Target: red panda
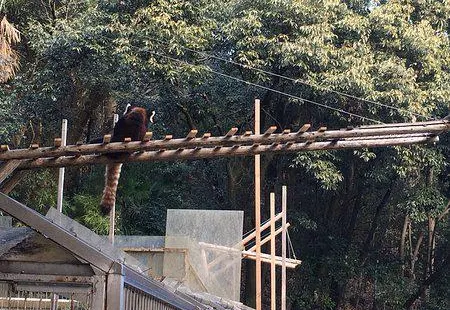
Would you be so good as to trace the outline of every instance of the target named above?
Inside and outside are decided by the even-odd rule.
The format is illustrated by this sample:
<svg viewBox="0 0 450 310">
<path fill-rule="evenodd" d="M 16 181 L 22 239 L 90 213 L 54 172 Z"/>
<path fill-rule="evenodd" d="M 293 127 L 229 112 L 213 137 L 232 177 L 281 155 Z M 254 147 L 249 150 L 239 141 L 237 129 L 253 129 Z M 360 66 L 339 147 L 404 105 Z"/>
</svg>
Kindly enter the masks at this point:
<svg viewBox="0 0 450 310">
<path fill-rule="evenodd" d="M 111 142 L 123 142 L 125 138 L 130 138 L 134 141 L 142 141 L 147 130 L 149 119 L 148 114 L 146 109 L 128 105 L 124 114 L 115 125 L 112 137 Z M 102 198 L 100 205 L 100 208 L 103 215 L 108 215 L 115 204 L 116 197 L 116 193 L 122 165 L 121 163 L 111 163 L 106 165 L 105 180 L 105 185 Z M 153 117 L 155 113 L 153 110 L 149 120 L 153 123 Z M 111 157 L 118 156 L 113 154 L 112 153 Z"/>
</svg>

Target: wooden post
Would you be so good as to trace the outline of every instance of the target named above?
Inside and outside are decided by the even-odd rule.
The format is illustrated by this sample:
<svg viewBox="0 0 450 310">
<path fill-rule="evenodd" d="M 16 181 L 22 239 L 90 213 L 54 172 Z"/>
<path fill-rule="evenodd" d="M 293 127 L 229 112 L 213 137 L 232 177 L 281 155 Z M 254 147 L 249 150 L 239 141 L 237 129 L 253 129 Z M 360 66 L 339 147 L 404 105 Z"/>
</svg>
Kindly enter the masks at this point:
<svg viewBox="0 0 450 310">
<path fill-rule="evenodd" d="M 63 207 L 63 196 L 64 184 L 65 168 L 63 167 L 59 169 L 58 183 L 57 202 L 57 210 L 62 213 Z M 67 142 L 67 123 L 68 125 L 67 119 L 63 119 L 62 121 L 61 136 L 61 146 L 66 146 Z M 58 301 L 59 297 L 55 292 L 52 296 L 51 303 L 51 309 L 53 310 L 57 310 L 58 306 Z"/>
<path fill-rule="evenodd" d="M 282 279 L 281 286 L 281 310 L 286 310 L 286 258 L 287 246 L 286 241 L 287 227 L 286 223 L 287 219 L 287 186 L 282 186 L 282 270 L 281 275 Z"/>
<path fill-rule="evenodd" d="M 261 216 L 260 212 L 261 200 L 260 193 L 261 195 L 260 172 L 260 156 L 258 153 L 255 157 L 255 226 L 256 248 L 256 310 L 262 310 L 261 293 L 261 244 Z M 260 100 L 255 98 L 255 134 L 258 135 L 260 134 Z"/>
<path fill-rule="evenodd" d="M 275 195 L 274 193 L 270 193 L 270 224 L 271 230 L 270 230 L 271 252 L 271 310 L 276 310 L 276 282 L 275 255 L 276 257 L 275 248 Z"/>
<path fill-rule="evenodd" d="M 115 202 L 111 209 L 110 214 L 109 236 L 109 241 L 113 244 L 114 244 L 115 228 Z M 119 119 L 119 115 L 118 114 L 114 114 L 113 119 L 113 128 Z"/>
<path fill-rule="evenodd" d="M 57 199 L 57 208 L 59 212 L 62 212 L 63 199 L 64 179 L 65 172 L 65 168 L 63 167 L 64 168 L 59 168 L 58 186 Z M 66 146 L 67 142 L 67 119 L 63 119 L 62 121 L 61 138 L 61 146 Z"/>
</svg>

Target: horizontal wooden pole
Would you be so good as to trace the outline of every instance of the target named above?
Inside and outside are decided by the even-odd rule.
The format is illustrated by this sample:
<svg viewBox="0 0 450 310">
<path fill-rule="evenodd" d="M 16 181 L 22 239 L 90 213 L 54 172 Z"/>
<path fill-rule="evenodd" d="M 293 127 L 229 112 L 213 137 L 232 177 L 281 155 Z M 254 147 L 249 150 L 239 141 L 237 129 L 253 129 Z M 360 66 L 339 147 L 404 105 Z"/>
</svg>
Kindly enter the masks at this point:
<svg viewBox="0 0 450 310">
<path fill-rule="evenodd" d="M 216 146 L 225 147 L 237 145 L 252 145 L 257 144 L 261 145 L 277 143 L 281 144 L 286 143 L 295 143 L 307 141 L 321 141 L 363 137 L 394 136 L 407 134 L 411 135 L 418 134 L 432 134 L 436 135 L 450 130 L 450 123 L 439 122 L 439 123 L 400 127 L 390 127 L 343 130 L 318 131 L 312 132 L 281 134 L 259 135 L 236 135 L 229 137 L 216 137 L 183 139 L 170 139 L 166 138 L 161 140 L 145 141 L 134 141 L 127 143 L 118 142 L 105 144 L 95 144 L 73 145 L 62 147 L 43 147 L 35 149 L 20 149 L 5 151 L 0 153 L 0 160 L 45 158 L 65 156 L 76 156 L 92 154 L 100 154 L 121 152 L 126 153 L 151 151 L 190 148 L 214 147 Z"/>
<path fill-rule="evenodd" d="M 391 146 L 395 146 L 430 143 L 438 141 L 438 137 L 430 136 L 423 137 L 367 140 L 343 141 L 309 142 L 302 143 L 252 146 L 210 148 L 186 149 L 159 151 L 155 151 L 127 154 L 112 158 L 107 155 L 86 155 L 74 157 L 45 158 L 41 158 L 33 160 L 24 160 L 19 169 L 31 169 L 49 167 L 53 167 L 76 166 L 94 164 L 105 164 L 113 162 L 135 162 L 158 161 L 185 160 L 191 160 L 207 158 L 214 158 L 236 156 L 251 156 L 263 153 L 288 153 L 319 150 L 353 149 Z"/>
<path fill-rule="evenodd" d="M 414 122 L 396 123 L 386 124 L 366 125 L 362 125 L 357 127 L 360 128 L 365 129 L 368 128 L 378 128 L 395 127 L 399 127 L 420 126 L 425 126 L 439 124 L 446 123 L 450 123 L 449 121 L 441 119 L 442 120 L 436 120 L 420 122 Z"/>
<path fill-rule="evenodd" d="M 286 261 L 286 267 L 290 268 L 294 268 L 302 262 L 299 260 L 287 258 Z M 247 251 L 242 251 L 242 254 L 243 258 L 256 259 L 256 254 L 255 252 Z M 263 262 L 270 263 L 271 261 L 271 255 L 263 253 L 261 253 L 261 259 Z M 282 262 L 281 261 L 281 257 L 277 256 L 275 256 L 276 264 L 277 265 L 281 266 Z"/>
</svg>

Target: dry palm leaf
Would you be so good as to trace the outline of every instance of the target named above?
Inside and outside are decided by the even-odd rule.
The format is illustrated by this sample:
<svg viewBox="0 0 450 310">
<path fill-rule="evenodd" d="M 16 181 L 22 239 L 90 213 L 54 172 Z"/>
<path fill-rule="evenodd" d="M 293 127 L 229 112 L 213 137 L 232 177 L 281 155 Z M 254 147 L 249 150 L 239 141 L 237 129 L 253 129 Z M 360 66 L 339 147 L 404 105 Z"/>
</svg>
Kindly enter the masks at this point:
<svg viewBox="0 0 450 310">
<path fill-rule="evenodd" d="M 20 32 L 11 24 L 7 20 L 5 15 L 0 23 L 0 83 L 4 83 L 14 75 L 19 66 L 19 56 L 17 52 L 11 48 L 12 44 L 20 42 Z"/>
</svg>

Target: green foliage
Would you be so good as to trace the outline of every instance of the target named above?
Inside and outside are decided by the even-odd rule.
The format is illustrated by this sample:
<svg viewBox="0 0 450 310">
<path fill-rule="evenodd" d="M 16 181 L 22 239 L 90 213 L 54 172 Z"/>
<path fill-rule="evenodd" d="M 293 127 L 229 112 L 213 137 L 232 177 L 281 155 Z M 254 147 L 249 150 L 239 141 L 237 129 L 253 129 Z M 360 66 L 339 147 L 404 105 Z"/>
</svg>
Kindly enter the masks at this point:
<svg viewBox="0 0 450 310">
<path fill-rule="evenodd" d="M 127 102 L 157 109 L 156 122 L 150 129 L 157 138 L 169 133 L 182 138 L 190 128 L 223 136 L 234 125 L 242 132 L 253 129 L 253 98 L 262 98 L 262 129 L 273 125 L 295 131 L 305 123 L 312 123 L 314 129 L 324 125 L 331 129 L 368 123 L 358 118 L 318 107 L 305 101 L 292 99 L 269 91 L 251 87 L 212 73 L 210 69 L 270 88 L 388 123 L 423 120 L 423 116 L 447 116 L 450 103 L 450 50 L 449 35 L 450 7 L 447 1 L 402 1 L 326 0 L 278 1 L 274 0 L 116 1 L 6 1 L 6 11 L 25 39 L 18 48 L 21 54 L 21 67 L 15 79 L 0 86 L 0 141 L 26 148 L 34 136 L 47 146 L 58 135 L 61 118 L 69 118 L 69 143 L 84 141 L 111 131 L 110 113 L 122 111 Z M 283 184 L 288 184 L 292 242 L 303 262 L 289 277 L 289 299 L 293 309 L 353 309 L 374 307 L 399 308 L 418 286 L 426 271 L 426 248 L 422 244 L 416 265 L 416 279 L 408 278 L 400 271 L 398 246 L 405 214 L 410 214 L 412 239 L 416 241 L 420 231 L 426 232 L 425 218 L 441 216 L 450 192 L 448 139 L 445 135 L 437 145 L 306 153 L 277 156 L 263 156 L 264 195 Z M 245 230 L 253 228 L 252 160 L 243 158 L 168 163 L 148 163 L 124 165 L 117 196 L 117 233 L 163 235 L 167 208 L 236 209 L 245 210 Z M 107 233 L 108 223 L 97 211 L 103 185 L 103 167 L 68 170 L 65 206 L 69 215 L 99 233 Z M 56 202 L 56 174 L 47 171 L 29 175 L 14 192 L 14 197 L 43 212 Z M 439 299 L 448 286 L 442 278 L 432 286 L 427 306 L 444 309 L 446 302 Z M 436 262 L 449 244 L 448 222 L 438 223 Z M 254 70 L 250 66 L 292 78 L 295 82 Z M 336 91 L 388 105 L 394 109 L 346 96 Z M 39 138 L 29 123 L 43 124 L 43 131 Z M 239 66 L 213 58 L 209 54 L 243 64 Z"/>
<path fill-rule="evenodd" d="M 293 166 L 302 167 L 314 177 L 321 185 L 324 189 L 329 190 L 336 190 L 343 179 L 343 175 L 339 170 L 337 166 L 332 162 L 338 161 L 338 159 L 333 153 L 329 152 L 316 152 L 312 153 L 306 153 L 298 155 L 294 160 Z"/>
<path fill-rule="evenodd" d="M 27 206 L 31 207 L 41 213 L 45 214 L 48 210 L 48 208 L 56 206 L 57 192 L 57 176 L 52 171 L 46 170 L 38 171 L 31 173 L 27 173 L 18 186 L 16 191 L 12 195 L 15 199 L 22 202 L 26 202 Z"/>
<path fill-rule="evenodd" d="M 99 207 L 99 197 L 90 195 L 77 194 L 64 205 L 64 208 L 70 217 L 94 231 L 96 233 L 102 235 L 107 235 L 109 231 L 109 218 L 101 215 Z"/>
</svg>

